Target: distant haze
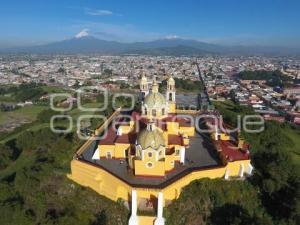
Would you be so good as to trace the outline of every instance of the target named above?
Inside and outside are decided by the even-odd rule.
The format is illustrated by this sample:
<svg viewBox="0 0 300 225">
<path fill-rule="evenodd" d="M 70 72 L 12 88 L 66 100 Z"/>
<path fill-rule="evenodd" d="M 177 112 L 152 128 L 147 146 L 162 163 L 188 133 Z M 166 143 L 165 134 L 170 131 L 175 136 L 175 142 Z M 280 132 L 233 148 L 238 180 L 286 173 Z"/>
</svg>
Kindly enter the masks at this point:
<svg viewBox="0 0 300 225">
<path fill-rule="evenodd" d="M 194 0 L 176 1 L 172 0 L 130 1 L 116 0 L 84 1 L 80 0 L 64 1 L 53 0 L 31 1 L 10 0 L 1 2 L 0 13 L 0 48 L 26 46 L 57 42 L 75 37 L 79 38 L 89 36 L 93 36 L 102 40 L 131 43 L 136 42 L 149 42 L 159 39 L 169 39 L 176 38 L 196 40 L 202 42 L 219 45 L 276 47 L 293 48 L 300 48 L 300 0 L 253 0 L 249 1 L 227 0 L 220 0 L 198 1 Z"/>
<path fill-rule="evenodd" d="M 87 31 L 82 31 L 73 38 L 47 44 L 23 47 L 7 48 L 0 50 L 0 53 L 29 53 L 52 54 L 74 54 L 81 53 L 85 54 L 89 53 L 112 54 L 130 54 L 153 55 L 171 55 L 175 56 L 186 55 L 193 55 L 197 56 L 202 55 L 228 54 L 245 55 L 296 55 L 300 55 L 300 49 L 281 47 L 248 46 L 229 46 L 213 44 L 208 43 L 195 40 L 172 37 L 145 42 L 136 42 L 128 43 L 113 41 L 102 40 L 89 35 Z"/>
</svg>

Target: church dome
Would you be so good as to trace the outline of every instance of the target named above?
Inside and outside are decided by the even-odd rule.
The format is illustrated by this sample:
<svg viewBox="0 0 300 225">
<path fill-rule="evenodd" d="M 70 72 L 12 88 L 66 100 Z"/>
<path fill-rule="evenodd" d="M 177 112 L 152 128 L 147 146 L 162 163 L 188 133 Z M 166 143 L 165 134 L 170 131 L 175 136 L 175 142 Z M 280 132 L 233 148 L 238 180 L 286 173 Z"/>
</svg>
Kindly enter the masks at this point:
<svg viewBox="0 0 300 225">
<path fill-rule="evenodd" d="M 175 81 L 173 77 L 171 75 L 168 80 L 168 83 L 174 85 L 175 85 Z"/>
<path fill-rule="evenodd" d="M 157 150 L 161 146 L 165 146 L 165 141 L 162 133 L 157 129 L 153 129 L 151 130 L 147 128 L 146 130 L 141 131 L 137 138 L 137 145 L 140 145 L 142 149 L 146 149 L 150 147 L 153 149 Z"/>
<path fill-rule="evenodd" d="M 161 93 L 157 92 L 158 93 L 151 92 L 151 93 L 147 95 L 144 101 L 144 104 L 147 105 L 148 108 L 161 108 L 165 106 L 166 104 L 166 100 L 165 98 Z"/>
</svg>

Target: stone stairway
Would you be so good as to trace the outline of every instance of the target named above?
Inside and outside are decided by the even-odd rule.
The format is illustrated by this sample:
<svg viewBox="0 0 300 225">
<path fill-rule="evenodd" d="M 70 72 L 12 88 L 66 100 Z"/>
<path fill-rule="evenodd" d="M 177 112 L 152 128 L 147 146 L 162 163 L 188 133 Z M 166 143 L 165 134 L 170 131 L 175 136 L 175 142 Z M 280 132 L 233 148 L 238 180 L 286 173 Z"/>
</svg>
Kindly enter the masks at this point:
<svg viewBox="0 0 300 225">
<path fill-rule="evenodd" d="M 131 215 L 128 222 L 129 225 L 163 225 L 165 224 L 165 220 L 163 217 L 163 194 L 161 191 L 158 195 L 158 202 L 157 217 L 147 216 L 138 216 L 137 213 L 137 192 L 134 190 L 132 190 L 132 194 L 131 209 Z"/>
</svg>

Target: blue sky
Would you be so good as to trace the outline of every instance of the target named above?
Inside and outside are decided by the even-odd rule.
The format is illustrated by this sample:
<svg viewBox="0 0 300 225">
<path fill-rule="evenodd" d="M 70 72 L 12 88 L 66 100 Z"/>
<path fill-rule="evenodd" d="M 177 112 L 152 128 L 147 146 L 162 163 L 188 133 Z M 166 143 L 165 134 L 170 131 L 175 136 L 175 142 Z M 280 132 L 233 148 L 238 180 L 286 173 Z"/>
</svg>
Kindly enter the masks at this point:
<svg viewBox="0 0 300 225">
<path fill-rule="evenodd" d="M 178 37 L 195 39 L 214 43 L 252 45 L 280 45 L 300 47 L 300 0 L 294 0 L 187 0 L 183 1 L 177 0 L 170 1 L 166 0 L 125 1 L 105 0 L 88 0 L 84 1 L 76 0 L 65 1 L 51 0 L 3 0 L 0 4 L 0 47 L 19 45 L 31 45 L 45 43 L 70 38 L 81 32 L 96 36 L 103 39 L 123 41 L 123 42 L 144 41 L 167 37 Z"/>
</svg>

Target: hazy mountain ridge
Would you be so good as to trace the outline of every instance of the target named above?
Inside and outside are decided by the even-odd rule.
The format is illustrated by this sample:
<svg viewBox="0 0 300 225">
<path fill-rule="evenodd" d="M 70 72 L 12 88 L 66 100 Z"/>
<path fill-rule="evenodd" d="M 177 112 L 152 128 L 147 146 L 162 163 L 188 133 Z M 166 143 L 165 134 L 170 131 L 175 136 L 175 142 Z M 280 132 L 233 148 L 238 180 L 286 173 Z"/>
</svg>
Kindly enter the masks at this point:
<svg viewBox="0 0 300 225">
<path fill-rule="evenodd" d="M 186 55 L 204 55 L 213 54 L 215 53 L 204 50 L 188 46 L 182 45 L 177 45 L 179 46 L 162 47 L 144 48 L 127 50 L 122 53 L 125 54 L 129 54 L 148 55 L 162 56 L 165 55 L 177 56 Z"/>
<path fill-rule="evenodd" d="M 162 39 L 146 42 L 141 42 L 125 43 L 114 41 L 110 41 L 98 39 L 92 36 L 85 36 L 78 38 L 73 38 L 57 42 L 55 42 L 43 45 L 35 46 L 12 48 L 4 49 L 0 50 L 1 53 L 27 53 L 50 54 L 85 54 L 89 53 L 110 54 L 134 54 L 157 55 L 193 55 L 216 54 L 239 54 L 243 55 L 260 54 L 273 54 L 277 55 L 284 54 L 300 54 L 300 49 L 296 49 L 280 47 L 250 46 L 224 46 L 215 44 L 211 44 L 195 40 L 191 40 L 178 38 L 166 39 Z"/>
</svg>

